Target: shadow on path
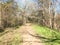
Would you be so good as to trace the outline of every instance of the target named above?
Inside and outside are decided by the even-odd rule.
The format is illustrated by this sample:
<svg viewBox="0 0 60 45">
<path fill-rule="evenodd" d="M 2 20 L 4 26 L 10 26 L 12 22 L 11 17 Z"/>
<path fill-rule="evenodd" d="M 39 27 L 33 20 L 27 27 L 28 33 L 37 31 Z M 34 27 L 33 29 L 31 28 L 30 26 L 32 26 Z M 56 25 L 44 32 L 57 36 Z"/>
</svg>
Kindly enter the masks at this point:
<svg viewBox="0 0 60 45">
<path fill-rule="evenodd" d="M 35 36 L 36 34 L 32 28 L 31 25 L 33 24 L 28 24 L 30 23 L 27 24 L 22 26 L 21 29 L 21 35 L 23 40 L 22 45 L 44 45 L 44 43 L 42 43 L 41 39 L 37 38 L 37 36 Z"/>
</svg>

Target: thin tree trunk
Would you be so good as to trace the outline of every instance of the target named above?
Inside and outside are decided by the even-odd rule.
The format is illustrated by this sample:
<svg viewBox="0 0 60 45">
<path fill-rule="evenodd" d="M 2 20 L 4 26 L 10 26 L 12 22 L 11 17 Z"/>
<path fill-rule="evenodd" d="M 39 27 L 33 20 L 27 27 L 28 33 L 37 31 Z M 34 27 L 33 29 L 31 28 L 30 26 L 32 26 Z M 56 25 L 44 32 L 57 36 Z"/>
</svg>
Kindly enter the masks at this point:
<svg viewBox="0 0 60 45">
<path fill-rule="evenodd" d="M 3 27 L 2 22 L 2 7 L 1 9 L 2 4 L 0 4 L 0 29 L 4 28 Z"/>
<path fill-rule="evenodd" d="M 49 26 L 52 30 L 52 17 L 50 9 L 50 0 L 49 2 L 49 13 L 50 19 L 49 20 L 50 26 Z"/>
</svg>

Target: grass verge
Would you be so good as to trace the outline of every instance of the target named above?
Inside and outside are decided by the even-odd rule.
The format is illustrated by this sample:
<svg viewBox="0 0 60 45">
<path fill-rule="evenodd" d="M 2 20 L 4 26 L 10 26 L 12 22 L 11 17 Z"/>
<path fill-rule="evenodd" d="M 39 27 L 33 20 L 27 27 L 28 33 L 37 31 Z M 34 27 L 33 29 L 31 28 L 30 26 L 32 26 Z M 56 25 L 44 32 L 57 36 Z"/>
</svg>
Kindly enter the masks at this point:
<svg viewBox="0 0 60 45">
<path fill-rule="evenodd" d="M 56 31 L 56 30 L 53 30 L 44 26 L 41 26 L 41 25 L 39 26 L 39 25 L 37 25 L 36 24 L 32 26 L 36 33 L 38 34 L 38 36 L 44 37 L 43 38 L 41 38 L 44 41 L 44 43 L 46 43 L 46 45 L 60 45 L 60 32 Z M 43 39 L 44 38 L 44 39 Z"/>
<path fill-rule="evenodd" d="M 4 31 L 5 32 L 0 33 L 0 45 L 21 45 L 21 41 L 22 39 L 20 33 L 20 27 L 16 29 L 13 29 L 9 28 Z M 6 34 L 6 32 L 7 32 L 7 33 Z"/>
</svg>

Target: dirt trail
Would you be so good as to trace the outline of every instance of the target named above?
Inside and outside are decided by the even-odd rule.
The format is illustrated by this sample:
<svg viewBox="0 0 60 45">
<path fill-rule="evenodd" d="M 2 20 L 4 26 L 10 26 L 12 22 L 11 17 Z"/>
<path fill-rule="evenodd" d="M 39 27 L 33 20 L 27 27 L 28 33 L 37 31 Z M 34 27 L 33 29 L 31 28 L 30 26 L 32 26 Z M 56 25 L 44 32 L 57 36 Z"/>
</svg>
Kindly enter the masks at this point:
<svg viewBox="0 0 60 45">
<path fill-rule="evenodd" d="M 32 35 L 35 35 L 35 33 L 32 28 L 32 29 L 31 24 L 26 24 L 26 25 L 24 25 L 21 27 L 21 34 L 23 39 L 22 45 L 44 45 L 43 43 L 41 43 L 41 40 L 33 36 Z M 31 34 L 33 34 L 31 35 Z"/>
</svg>

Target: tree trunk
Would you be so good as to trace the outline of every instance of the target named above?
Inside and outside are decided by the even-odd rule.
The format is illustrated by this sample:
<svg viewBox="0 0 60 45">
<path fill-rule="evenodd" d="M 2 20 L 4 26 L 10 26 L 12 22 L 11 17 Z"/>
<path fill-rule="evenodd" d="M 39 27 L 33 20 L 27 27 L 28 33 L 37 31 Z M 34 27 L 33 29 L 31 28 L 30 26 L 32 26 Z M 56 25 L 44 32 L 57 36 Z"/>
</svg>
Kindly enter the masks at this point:
<svg viewBox="0 0 60 45">
<path fill-rule="evenodd" d="M 26 17 L 23 15 L 22 14 L 23 25 L 27 24 L 26 23 Z"/>
<path fill-rule="evenodd" d="M 1 3 L 0 5 L 0 29 L 3 29 L 2 20 L 2 12 Z"/>
</svg>

